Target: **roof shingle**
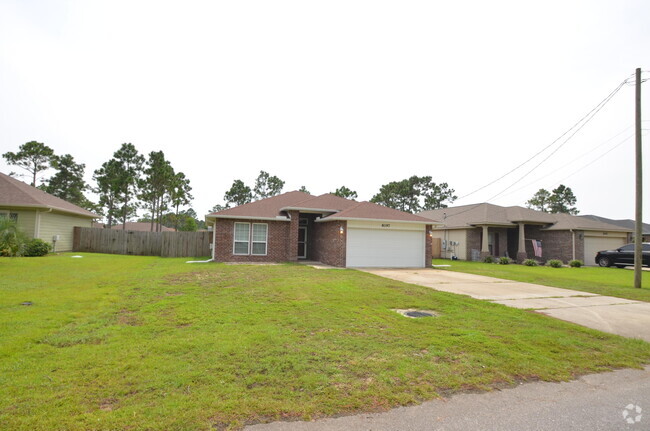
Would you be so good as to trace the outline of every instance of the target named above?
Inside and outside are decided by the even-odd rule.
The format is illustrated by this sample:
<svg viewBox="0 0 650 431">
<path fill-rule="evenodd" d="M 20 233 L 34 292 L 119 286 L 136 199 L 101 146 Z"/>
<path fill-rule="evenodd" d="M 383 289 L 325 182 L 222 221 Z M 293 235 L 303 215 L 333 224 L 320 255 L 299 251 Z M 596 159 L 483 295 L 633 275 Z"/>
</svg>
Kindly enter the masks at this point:
<svg viewBox="0 0 650 431">
<path fill-rule="evenodd" d="M 0 206 L 15 207 L 23 207 L 46 208 L 91 218 L 98 218 L 101 217 L 89 211 L 43 191 L 39 189 L 0 172 Z"/>
</svg>

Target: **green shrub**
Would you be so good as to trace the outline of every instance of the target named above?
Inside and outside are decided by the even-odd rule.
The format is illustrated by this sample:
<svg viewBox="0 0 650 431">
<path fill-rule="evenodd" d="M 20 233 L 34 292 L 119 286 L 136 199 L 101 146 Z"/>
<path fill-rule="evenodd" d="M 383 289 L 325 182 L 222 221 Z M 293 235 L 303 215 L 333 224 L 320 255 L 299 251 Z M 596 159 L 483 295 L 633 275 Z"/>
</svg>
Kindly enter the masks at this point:
<svg viewBox="0 0 650 431">
<path fill-rule="evenodd" d="M 561 260 L 555 259 L 551 259 L 546 262 L 546 265 L 555 268 L 560 268 L 563 266 L 563 262 Z"/>
<path fill-rule="evenodd" d="M 569 262 L 569 266 L 572 267 L 578 268 L 584 265 L 584 263 L 580 260 L 572 260 Z"/>
<path fill-rule="evenodd" d="M 24 252 L 27 240 L 27 236 L 21 231 L 13 220 L 5 217 L 0 217 L 0 256 L 22 256 Z"/>
<path fill-rule="evenodd" d="M 506 265 L 512 263 L 512 259 L 510 259 L 510 258 L 505 256 L 500 258 L 498 263 L 504 265 Z"/>
<path fill-rule="evenodd" d="M 494 263 L 494 257 L 490 256 L 486 256 L 483 260 L 484 263 Z"/>
<path fill-rule="evenodd" d="M 35 238 L 27 243 L 25 250 L 24 256 L 33 257 L 45 256 L 51 251 L 52 247 L 50 244 L 38 238 Z"/>
<path fill-rule="evenodd" d="M 538 262 L 536 260 L 532 259 L 527 259 L 523 261 L 522 264 L 526 266 L 538 266 Z"/>
</svg>

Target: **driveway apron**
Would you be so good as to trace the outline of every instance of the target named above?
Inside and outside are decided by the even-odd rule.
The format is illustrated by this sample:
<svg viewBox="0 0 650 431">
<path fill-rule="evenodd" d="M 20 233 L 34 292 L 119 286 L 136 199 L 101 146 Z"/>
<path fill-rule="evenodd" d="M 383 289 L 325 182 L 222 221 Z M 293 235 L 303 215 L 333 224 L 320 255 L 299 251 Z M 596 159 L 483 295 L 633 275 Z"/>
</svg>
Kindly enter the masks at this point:
<svg viewBox="0 0 650 431">
<path fill-rule="evenodd" d="M 432 288 L 436 290 L 465 295 L 478 299 L 485 300 L 521 309 L 531 309 L 549 316 L 598 330 L 632 338 L 638 338 L 650 342 L 650 303 L 594 294 L 585 292 L 500 279 L 490 277 L 433 269 L 384 269 L 366 268 L 362 271 L 395 280 Z"/>
</svg>

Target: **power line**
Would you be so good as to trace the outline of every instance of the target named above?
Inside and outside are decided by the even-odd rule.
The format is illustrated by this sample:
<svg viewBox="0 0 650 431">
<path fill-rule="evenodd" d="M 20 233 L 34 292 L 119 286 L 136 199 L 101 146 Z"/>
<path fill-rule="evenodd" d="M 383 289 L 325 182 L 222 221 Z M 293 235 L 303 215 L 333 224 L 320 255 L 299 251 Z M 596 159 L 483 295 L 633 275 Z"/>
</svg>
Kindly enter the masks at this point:
<svg viewBox="0 0 650 431">
<path fill-rule="evenodd" d="M 587 118 L 596 114 L 628 81 L 632 75 L 627 78 L 620 84 L 606 97 L 600 102 L 590 111 L 579 120 L 570 128 L 548 145 L 533 155 L 533 156 L 498 178 L 459 198 L 460 199 L 467 197 L 492 185 L 521 168 L 522 167 L 555 144 L 577 127 Z"/>
<path fill-rule="evenodd" d="M 587 154 L 581 154 L 581 155 L 573 159 L 567 163 L 547 174 L 539 178 L 534 181 L 529 183 L 506 194 L 503 196 L 509 196 L 532 185 L 537 183 L 542 180 L 565 168 L 570 165 L 572 165 L 577 161 L 583 158 Z M 588 149 L 591 153 L 597 150 L 610 142 L 634 126 L 630 125 L 615 135 L 593 148 Z M 622 141 L 617 144 L 614 148 L 632 138 L 635 134 L 631 134 Z"/>
<path fill-rule="evenodd" d="M 575 131 L 571 134 L 555 149 L 545 158 L 525 174 L 500 192 L 488 199 L 489 201 L 499 196 L 511 188 L 517 183 L 529 175 L 557 152 L 587 124 L 591 121 L 600 110 L 616 95 L 629 79 L 629 78 L 619 84 L 616 89 L 609 94 L 597 107 L 593 109 L 569 130 L 562 135 L 562 137 L 575 128 Z M 577 124 L 581 124 L 577 128 L 576 127 Z M 554 143 L 558 141 L 559 137 Z"/>
</svg>

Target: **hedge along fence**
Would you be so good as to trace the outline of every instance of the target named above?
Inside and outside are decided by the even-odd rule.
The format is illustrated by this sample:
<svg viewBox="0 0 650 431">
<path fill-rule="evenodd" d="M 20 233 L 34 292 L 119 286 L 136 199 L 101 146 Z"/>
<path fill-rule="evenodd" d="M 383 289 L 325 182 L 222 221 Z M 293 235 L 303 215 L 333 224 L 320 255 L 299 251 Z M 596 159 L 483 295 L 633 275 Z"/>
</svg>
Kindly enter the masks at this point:
<svg viewBox="0 0 650 431">
<path fill-rule="evenodd" d="M 74 227 L 73 252 L 90 252 L 116 254 L 173 257 L 194 257 L 211 255 L 210 245 L 211 233 L 206 231 L 194 232 L 148 232 L 94 228 Z"/>
</svg>

